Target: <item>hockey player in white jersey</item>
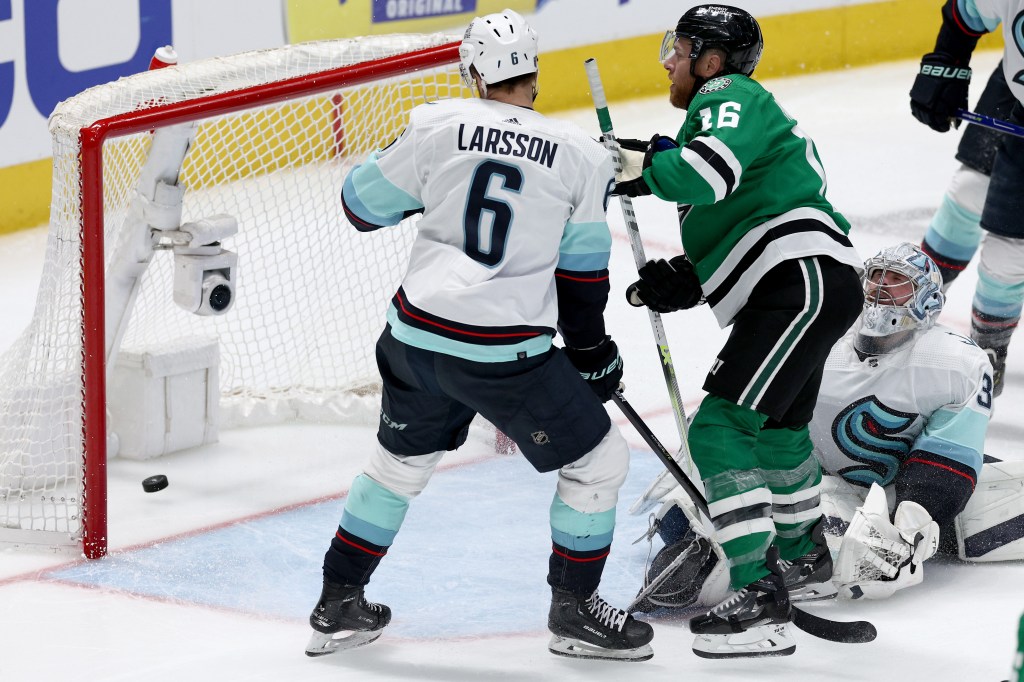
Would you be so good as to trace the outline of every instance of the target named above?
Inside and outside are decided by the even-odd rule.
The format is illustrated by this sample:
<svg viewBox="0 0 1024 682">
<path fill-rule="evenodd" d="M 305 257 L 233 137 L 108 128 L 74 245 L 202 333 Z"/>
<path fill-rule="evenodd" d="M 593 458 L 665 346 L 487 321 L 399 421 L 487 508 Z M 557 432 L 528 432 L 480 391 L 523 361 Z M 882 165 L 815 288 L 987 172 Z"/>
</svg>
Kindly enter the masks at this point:
<svg viewBox="0 0 1024 682">
<path fill-rule="evenodd" d="M 834 476 L 829 508 L 838 509 L 853 485 L 868 492 L 862 503 L 843 535 L 833 581 L 845 596 L 879 598 L 922 581 L 922 563 L 937 551 L 940 528 L 951 530 L 954 519 L 965 507 L 976 486 L 983 461 L 984 438 L 991 413 L 993 393 L 992 368 L 985 353 L 968 338 L 934 323 L 945 303 L 938 266 L 916 246 L 904 244 L 884 250 L 865 263 L 865 309 L 858 324 L 831 350 L 812 424 L 812 439 L 824 469 Z M 890 486 L 895 512 L 891 518 L 885 492 Z"/>
<path fill-rule="evenodd" d="M 823 520 L 817 528 L 818 549 L 787 567 L 786 580 L 793 602 L 841 596 L 852 598 L 881 598 L 922 581 L 924 561 L 934 554 L 940 542 L 967 560 L 980 561 L 1024 558 L 1024 532 L 1014 520 L 1024 512 L 1021 463 L 989 463 L 982 467 L 984 439 L 992 407 L 992 370 L 985 353 L 968 338 L 935 323 L 944 303 L 938 267 L 915 245 L 903 244 L 883 250 L 865 263 L 865 306 L 856 325 L 834 346 L 827 361 L 811 427 L 815 453 L 827 473 L 821 485 Z M 660 477 L 634 506 L 634 511 L 663 500 L 650 533 L 658 532 L 665 544 L 652 563 L 633 608 L 640 611 L 712 603 L 723 595 L 724 554 L 702 529 L 685 494 L 670 478 Z M 833 568 L 828 540 L 838 555 Z"/>
<path fill-rule="evenodd" d="M 383 385 L 378 447 L 353 483 L 340 522 L 325 557 L 323 591 L 309 619 L 314 632 L 306 651 L 314 656 L 374 641 L 391 619 L 390 608 L 365 600 L 364 588 L 396 536 L 412 499 L 423 490 L 442 454 L 463 444 L 471 420 L 479 413 L 515 441 L 523 455 L 539 472 L 558 471 L 557 488 L 549 511 L 552 546 L 549 562 L 551 652 L 564 656 L 637 661 L 651 658 L 652 627 L 603 601 L 597 590 L 613 536 L 617 496 L 628 470 L 628 446 L 603 407 L 622 377 L 622 361 L 604 326 L 611 238 L 605 215 L 614 171 L 609 153 L 577 127 L 534 112 L 538 65 L 537 36 L 519 14 L 509 10 L 472 20 L 460 48 L 462 78 L 481 95 L 478 99 L 438 101 L 414 108 L 405 132 L 348 174 L 341 194 L 345 212 L 354 227 L 366 231 L 394 225 L 421 212 L 406 274 L 390 306 L 376 352 Z M 492 538 L 481 536 L 478 551 L 486 555 Z M 551 345 L 557 329 L 565 350 Z"/>
<path fill-rule="evenodd" d="M 1009 342 L 1019 323 L 1024 303 L 1024 206 L 1024 138 L 1001 134 L 995 154 L 987 159 L 984 151 L 971 152 L 963 161 L 968 167 L 956 174 L 945 204 L 926 236 L 928 248 L 944 268 L 947 279 L 971 259 L 983 232 L 977 282 L 972 305 L 971 337 L 989 354 L 994 367 L 994 396 L 1002 391 Z M 995 109 L 991 115 L 1005 116 L 1012 123 L 1024 126 L 1024 0 L 946 0 L 942 10 L 942 22 L 933 52 L 925 55 L 910 93 L 911 112 L 918 120 L 939 132 L 949 131 L 958 108 L 967 109 L 971 54 L 981 36 L 1002 26 L 1003 41 L 1002 79 L 991 79 L 980 104 Z"/>
</svg>

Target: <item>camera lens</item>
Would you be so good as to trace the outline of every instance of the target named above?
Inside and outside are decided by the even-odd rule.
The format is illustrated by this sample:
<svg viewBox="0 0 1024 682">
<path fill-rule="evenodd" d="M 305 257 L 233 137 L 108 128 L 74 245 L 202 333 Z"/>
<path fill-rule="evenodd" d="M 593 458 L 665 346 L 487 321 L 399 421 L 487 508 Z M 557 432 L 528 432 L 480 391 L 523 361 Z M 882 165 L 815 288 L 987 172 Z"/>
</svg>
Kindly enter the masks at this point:
<svg viewBox="0 0 1024 682">
<path fill-rule="evenodd" d="M 209 298 L 209 304 L 211 309 L 216 312 L 221 312 L 225 310 L 231 305 L 232 293 L 230 286 L 223 284 L 218 284 L 210 291 Z"/>
</svg>

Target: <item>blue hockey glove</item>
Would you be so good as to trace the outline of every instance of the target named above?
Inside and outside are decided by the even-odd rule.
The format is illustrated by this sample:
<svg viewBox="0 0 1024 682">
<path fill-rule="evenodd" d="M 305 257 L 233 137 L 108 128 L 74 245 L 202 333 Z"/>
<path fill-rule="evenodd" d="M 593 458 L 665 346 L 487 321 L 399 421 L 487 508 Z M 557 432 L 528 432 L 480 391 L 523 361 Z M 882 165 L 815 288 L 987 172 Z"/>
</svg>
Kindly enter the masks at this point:
<svg viewBox="0 0 1024 682">
<path fill-rule="evenodd" d="M 596 347 L 585 349 L 579 349 L 567 347 L 564 350 L 569 360 L 601 401 L 606 402 L 610 399 L 622 380 L 623 372 L 623 363 L 616 344 L 608 335 Z"/>
<path fill-rule="evenodd" d="M 910 92 L 910 105 L 913 116 L 926 125 L 939 132 L 949 131 L 952 121 L 957 128 L 960 122 L 956 117 L 956 109 L 968 109 L 968 90 L 972 72 L 970 68 L 958 65 L 956 59 L 947 53 L 935 52 L 924 56 L 917 76 Z"/>
</svg>

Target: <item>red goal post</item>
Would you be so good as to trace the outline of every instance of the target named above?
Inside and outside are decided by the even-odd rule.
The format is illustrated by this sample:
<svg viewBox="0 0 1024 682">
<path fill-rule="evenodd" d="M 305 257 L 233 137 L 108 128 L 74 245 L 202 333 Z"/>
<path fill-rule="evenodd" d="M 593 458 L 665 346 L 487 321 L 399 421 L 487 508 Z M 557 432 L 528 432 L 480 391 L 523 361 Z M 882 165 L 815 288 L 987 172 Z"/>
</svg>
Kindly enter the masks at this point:
<svg viewBox="0 0 1024 682">
<path fill-rule="evenodd" d="M 412 107 L 427 100 L 468 95 L 458 76 L 458 37 L 437 34 L 383 36 L 302 44 L 204 60 L 152 71 L 93 88 L 61 103 L 50 117 L 54 164 L 50 230 L 43 276 L 31 324 L 0 360 L 0 542 L 79 547 L 89 559 L 103 556 L 107 551 L 106 466 L 120 442 L 108 429 L 108 390 L 117 357 L 188 356 L 193 339 L 215 339 L 219 371 L 220 423 L 227 426 L 297 419 L 340 421 L 375 418 L 373 344 L 402 271 L 414 229 L 359 234 L 347 224 L 337 196 L 348 168 L 399 134 Z M 238 256 L 232 305 L 224 315 L 200 316 L 177 307 L 176 250 L 183 232 L 158 223 L 171 214 L 184 226 L 215 216 L 231 216 L 238 228 L 223 244 Z M 202 357 L 182 364 L 205 367 Z"/>
</svg>

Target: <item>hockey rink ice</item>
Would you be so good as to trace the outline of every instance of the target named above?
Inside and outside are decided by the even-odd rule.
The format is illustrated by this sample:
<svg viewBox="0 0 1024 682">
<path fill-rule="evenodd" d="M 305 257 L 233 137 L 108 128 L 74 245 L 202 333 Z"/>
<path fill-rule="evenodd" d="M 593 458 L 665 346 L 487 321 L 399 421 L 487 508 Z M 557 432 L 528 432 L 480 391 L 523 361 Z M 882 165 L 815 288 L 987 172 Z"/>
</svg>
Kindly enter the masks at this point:
<svg viewBox="0 0 1024 682">
<path fill-rule="evenodd" d="M 798 651 L 790 657 L 720 661 L 695 657 L 685 618 L 653 616 L 655 657 L 641 664 L 572 660 L 548 654 L 546 566 L 550 545 L 548 511 L 556 475 L 537 475 L 522 458 L 495 454 L 490 433 L 477 427 L 461 451 L 446 456 L 426 491 L 414 501 L 396 542 L 367 589 L 367 597 L 390 605 L 395 617 L 379 641 L 367 647 L 312 660 L 302 653 L 311 632 L 306 619 L 320 591 L 322 557 L 340 517 L 347 489 L 375 442 L 375 426 L 292 425 L 222 431 L 220 443 L 148 461 L 110 461 L 110 557 L 90 562 L 40 549 L 0 549 L 0 680 L 335 680 L 515 681 L 750 680 L 795 682 L 864 680 L 999 681 L 1009 676 L 1024 599 L 1024 562 L 968 564 L 938 557 L 925 565 L 925 582 L 886 601 L 808 605 L 807 610 L 837 620 L 870 619 L 880 632 L 872 644 L 835 644 L 795 631 Z M 765 84 L 815 141 L 829 177 L 829 199 L 853 224 L 852 239 L 865 258 L 892 242 L 919 241 L 956 165 L 953 157 L 959 134 L 936 134 L 911 118 L 907 97 L 918 63 L 906 62 L 771 81 Z M 626 396 L 671 451 L 679 445 L 646 311 L 627 306 L 622 292 L 635 278 L 635 266 L 616 200 L 608 213 L 614 236 L 608 328 L 624 357 Z M 628 604 L 641 585 L 650 546 L 639 539 L 648 528 L 647 514 L 629 515 L 628 508 L 663 466 L 611 403 L 607 407 L 632 447 L 632 469 L 619 499 L 617 532 L 601 593 L 619 608 Z M 0 238 L 0 349 L 8 347 L 31 317 L 46 237 L 45 227 Z M 706 306 L 663 317 L 688 413 L 702 398 L 700 386 L 725 335 Z M 986 452 L 1001 459 L 1024 460 L 1024 340 L 1011 345 L 1005 391 L 997 400 Z M 667 95 L 609 106 L 618 136 L 646 139 L 655 132 L 674 135 L 683 117 L 667 103 Z M 634 201 L 648 258 L 669 257 L 680 250 L 674 207 L 649 197 Z M 974 264 L 954 284 L 941 323 L 967 333 L 976 269 Z M 975 56 L 972 105 L 1000 55 L 985 51 Z M 598 135 L 594 111 L 583 109 L 560 114 Z M 171 485 L 158 493 L 144 493 L 141 480 L 166 473 Z"/>
</svg>

